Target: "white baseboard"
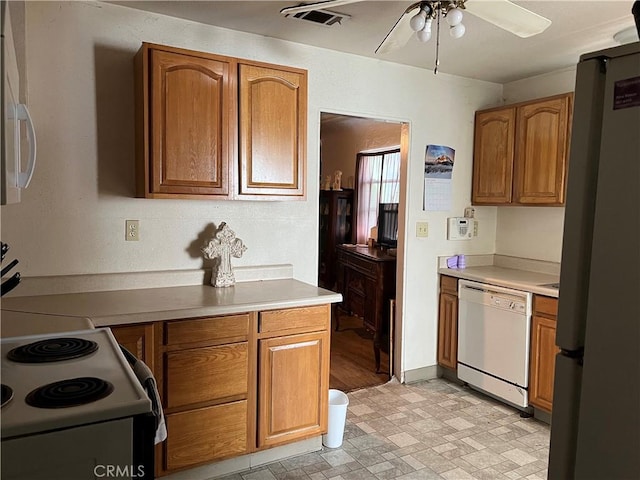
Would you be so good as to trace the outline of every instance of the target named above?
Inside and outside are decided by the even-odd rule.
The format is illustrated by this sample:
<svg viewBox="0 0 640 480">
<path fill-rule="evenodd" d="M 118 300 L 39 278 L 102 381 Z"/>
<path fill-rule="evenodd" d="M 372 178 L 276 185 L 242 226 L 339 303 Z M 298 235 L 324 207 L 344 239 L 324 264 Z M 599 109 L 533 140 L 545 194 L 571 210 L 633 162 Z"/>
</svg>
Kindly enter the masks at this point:
<svg viewBox="0 0 640 480">
<path fill-rule="evenodd" d="M 437 378 L 438 374 L 437 365 L 432 366 L 424 367 L 412 370 L 408 370 L 404 372 L 404 383 L 413 383 L 421 381 L 429 380 Z"/>
</svg>

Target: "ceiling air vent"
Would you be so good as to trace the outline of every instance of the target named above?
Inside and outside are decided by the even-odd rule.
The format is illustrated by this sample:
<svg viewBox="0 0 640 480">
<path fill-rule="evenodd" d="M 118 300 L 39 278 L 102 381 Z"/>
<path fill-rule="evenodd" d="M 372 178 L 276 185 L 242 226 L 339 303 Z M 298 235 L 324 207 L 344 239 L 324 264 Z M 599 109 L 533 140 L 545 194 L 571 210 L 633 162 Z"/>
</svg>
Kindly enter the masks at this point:
<svg viewBox="0 0 640 480">
<path fill-rule="evenodd" d="M 318 24 L 329 26 L 336 24 L 336 23 L 341 24 L 342 20 L 349 19 L 349 15 L 337 13 L 326 10 L 311 10 L 313 11 L 301 12 L 285 16 L 308 21 Z"/>
</svg>

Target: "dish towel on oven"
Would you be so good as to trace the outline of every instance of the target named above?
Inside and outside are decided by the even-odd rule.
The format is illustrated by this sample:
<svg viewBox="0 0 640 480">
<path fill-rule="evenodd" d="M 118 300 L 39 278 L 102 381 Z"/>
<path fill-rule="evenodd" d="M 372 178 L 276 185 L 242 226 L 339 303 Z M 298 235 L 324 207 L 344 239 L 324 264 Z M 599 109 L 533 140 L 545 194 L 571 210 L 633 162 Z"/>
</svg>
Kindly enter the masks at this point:
<svg viewBox="0 0 640 480">
<path fill-rule="evenodd" d="M 154 444 L 162 443 L 167 437 L 167 431 L 161 403 L 155 379 L 152 372 L 144 362 L 140 360 L 127 349 L 123 345 L 119 345 L 121 350 L 141 385 L 142 385 L 150 400 L 152 405 L 152 414 L 154 415 L 156 428 Z"/>
<path fill-rule="evenodd" d="M 138 359 L 133 365 L 133 370 L 136 376 L 144 388 L 152 403 L 152 410 L 156 420 L 155 444 L 161 443 L 163 441 L 167 438 L 167 432 L 161 403 L 155 379 L 151 371 L 145 363 Z"/>
</svg>

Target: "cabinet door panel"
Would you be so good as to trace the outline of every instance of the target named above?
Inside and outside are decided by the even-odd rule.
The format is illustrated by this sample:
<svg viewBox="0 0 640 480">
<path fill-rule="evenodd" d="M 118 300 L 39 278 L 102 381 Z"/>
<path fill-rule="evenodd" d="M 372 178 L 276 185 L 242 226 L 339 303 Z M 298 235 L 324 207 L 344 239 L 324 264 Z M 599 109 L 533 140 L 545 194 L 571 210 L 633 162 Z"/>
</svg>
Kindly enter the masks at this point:
<svg viewBox="0 0 640 480">
<path fill-rule="evenodd" d="M 166 419 L 168 436 L 165 445 L 165 469 L 170 470 L 177 469 L 208 462 L 227 457 L 240 455 L 247 452 L 247 401 L 239 401 L 232 403 L 168 415 Z"/>
<path fill-rule="evenodd" d="M 457 294 L 458 282 L 457 278 L 444 275 L 441 275 L 440 280 L 440 287 L 442 292 L 450 293 L 454 295 Z"/>
<path fill-rule="evenodd" d="M 151 116 L 152 122 L 151 133 L 152 141 L 151 160 L 152 193 L 191 194 L 212 194 L 227 195 L 229 191 L 229 175 L 228 168 L 233 139 L 231 127 L 233 120 L 232 92 L 230 78 L 231 63 L 158 50 L 151 50 Z"/>
<path fill-rule="evenodd" d="M 531 362 L 530 403 L 550 413 L 552 409 L 555 365 L 555 358 L 559 350 L 555 344 L 556 321 L 545 317 L 534 316 L 532 321 Z"/>
<path fill-rule="evenodd" d="M 438 341 L 438 364 L 445 367 L 457 369 L 457 341 L 458 305 L 457 296 L 446 293 L 441 293 L 440 297 L 439 308 Z"/>
<path fill-rule="evenodd" d="M 259 396 L 258 447 L 272 446 L 323 433 L 327 426 L 329 349 L 329 332 L 316 333 L 272 338 L 259 341 L 260 366 L 259 371 Z"/>
<path fill-rule="evenodd" d="M 513 175 L 514 147 L 515 117 L 515 108 L 502 109 L 476 113 L 475 122 L 472 198 L 473 204 L 502 204 L 511 203 Z"/>
<path fill-rule="evenodd" d="M 239 195 L 279 195 L 303 197 L 304 192 L 306 157 L 306 75 L 299 71 L 291 71 L 246 64 L 239 64 L 240 97 L 240 142 Z"/>
<path fill-rule="evenodd" d="M 518 203 L 537 204 L 559 204 L 564 202 L 564 190 L 567 155 L 568 136 L 567 132 L 570 113 L 570 96 L 565 96 L 524 105 L 518 108 L 517 119 L 515 176 L 514 201 Z"/>
<path fill-rule="evenodd" d="M 154 343 L 153 324 L 135 324 L 131 325 L 116 326 L 110 328 L 118 343 L 125 347 L 129 351 L 139 359 L 143 361 L 154 372 L 153 343 Z"/>
<path fill-rule="evenodd" d="M 166 353 L 166 395 L 168 408 L 225 398 L 240 395 L 246 395 L 248 390 L 248 346 L 246 342 L 212 347 L 206 347 Z"/>
</svg>

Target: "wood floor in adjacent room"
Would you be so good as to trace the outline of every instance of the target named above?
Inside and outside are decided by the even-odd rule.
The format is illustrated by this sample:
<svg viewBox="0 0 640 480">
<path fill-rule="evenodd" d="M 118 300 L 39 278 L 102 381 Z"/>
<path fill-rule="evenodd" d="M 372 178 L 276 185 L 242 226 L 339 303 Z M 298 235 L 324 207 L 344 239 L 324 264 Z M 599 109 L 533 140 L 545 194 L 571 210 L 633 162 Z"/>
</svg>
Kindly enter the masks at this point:
<svg viewBox="0 0 640 480">
<path fill-rule="evenodd" d="M 330 388 L 348 392 L 362 388 L 384 384 L 389 380 L 389 356 L 381 351 L 381 371 L 384 373 L 376 374 L 373 347 L 373 334 L 364 329 L 362 319 L 348 315 L 336 308 L 337 313 L 340 317 L 340 331 L 335 331 L 335 318 L 332 319 L 330 380 Z"/>
</svg>

